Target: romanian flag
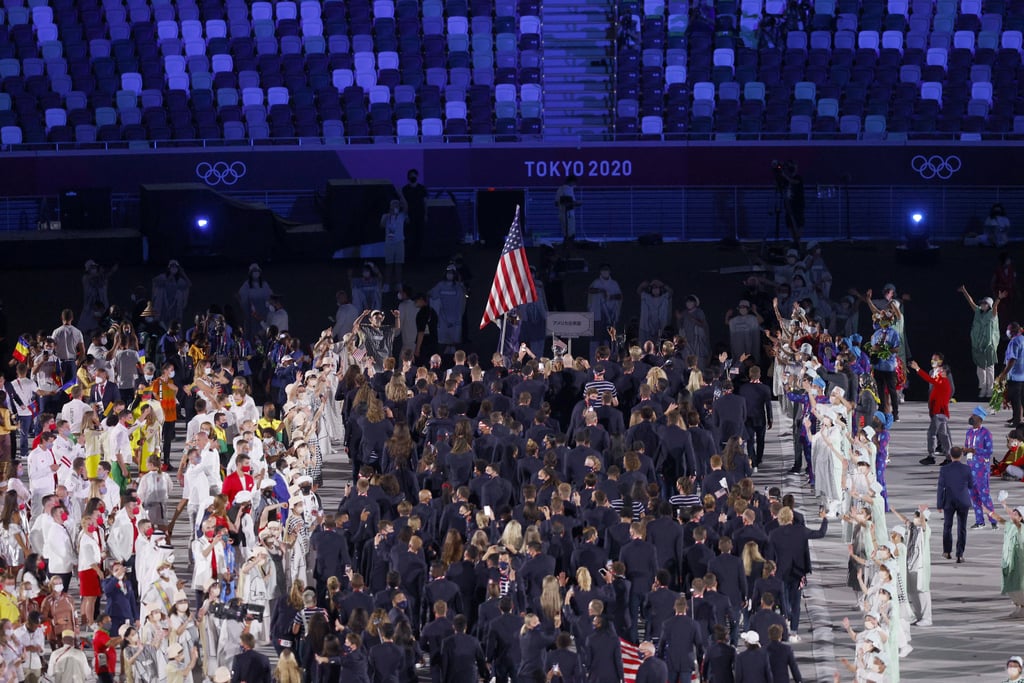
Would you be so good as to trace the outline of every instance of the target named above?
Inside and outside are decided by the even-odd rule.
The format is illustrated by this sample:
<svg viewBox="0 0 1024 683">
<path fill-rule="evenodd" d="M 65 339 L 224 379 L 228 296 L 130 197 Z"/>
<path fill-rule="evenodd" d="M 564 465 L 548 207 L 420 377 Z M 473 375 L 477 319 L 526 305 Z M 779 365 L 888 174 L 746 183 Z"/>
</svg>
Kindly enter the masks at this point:
<svg viewBox="0 0 1024 683">
<path fill-rule="evenodd" d="M 71 394 L 71 392 L 74 386 L 78 384 L 77 378 L 75 378 L 66 383 L 61 386 L 59 390 L 65 392 L 69 397 Z"/>
<path fill-rule="evenodd" d="M 29 351 L 29 345 L 27 341 L 24 337 L 19 337 L 13 352 L 13 357 L 18 363 L 23 362 L 27 359 Z"/>
</svg>

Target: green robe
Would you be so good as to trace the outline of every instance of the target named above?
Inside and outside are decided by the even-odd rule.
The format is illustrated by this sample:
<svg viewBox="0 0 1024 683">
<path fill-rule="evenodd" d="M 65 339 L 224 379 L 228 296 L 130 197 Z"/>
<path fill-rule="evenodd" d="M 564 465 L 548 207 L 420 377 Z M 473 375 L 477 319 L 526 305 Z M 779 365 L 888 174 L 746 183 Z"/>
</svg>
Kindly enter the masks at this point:
<svg viewBox="0 0 1024 683">
<path fill-rule="evenodd" d="M 1007 521 L 1005 525 L 1002 555 L 1002 595 L 1016 592 L 1024 592 L 1024 527 L 1019 527 L 1011 521 Z"/>
<path fill-rule="evenodd" d="M 982 311 L 980 307 L 976 307 L 971 328 L 971 343 L 972 359 L 975 365 L 980 368 L 987 368 L 995 365 L 997 361 L 997 349 L 999 342 L 999 320 L 995 309 L 991 308 L 987 311 Z"/>
</svg>

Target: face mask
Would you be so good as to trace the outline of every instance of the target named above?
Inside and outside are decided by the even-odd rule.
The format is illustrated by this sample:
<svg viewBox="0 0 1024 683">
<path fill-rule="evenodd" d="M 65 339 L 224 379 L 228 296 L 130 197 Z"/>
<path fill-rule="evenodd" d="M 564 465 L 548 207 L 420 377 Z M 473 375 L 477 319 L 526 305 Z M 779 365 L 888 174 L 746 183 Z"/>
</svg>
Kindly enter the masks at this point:
<svg viewBox="0 0 1024 683">
<path fill-rule="evenodd" d="M 173 370 L 171 370 L 168 375 L 169 377 L 173 379 L 175 376 L 175 371 Z"/>
<path fill-rule="evenodd" d="M 188 604 L 179 604 L 175 607 L 179 613 L 183 613 L 187 611 L 188 609 Z"/>
<path fill-rule="evenodd" d="M 455 277 L 454 273 L 446 273 L 446 280 L 450 281 L 454 281 Z"/>
<path fill-rule="evenodd" d="M 509 567 L 509 563 L 507 562 L 499 562 L 499 567 L 500 571 L 504 572 L 508 571 Z"/>
<path fill-rule="evenodd" d="M 251 467 L 247 465 L 241 467 L 241 469 L 242 473 L 247 474 L 251 471 Z"/>
<path fill-rule="evenodd" d="M 16 586 L 12 584 L 10 585 L 5 585 L 5 592 L 6 592 L 11 595 L 15 595 L 16 593 Z"/>
<path fill-rule="evenodd" d="M 215 534 L 216 533 L 212 530 L 208 530 L 205 532 L 205 536 L 209 539 L 213 539 Z"/>
<path fill-rule="evenodd" d="M 153 375 L 151 374 L 145 374 L 144 377 L 147 382 L 151 382 L 153 379 Z"/>
<path fill-rule="evenodd" d="M 69 517 L 68 513 L 63 511 L 60 515 L 61 521 L 63 523 L 67 521 Z"/>
<path fill-rule="evenodd" d="M 602 279 L 606 280 L 610 278 L 610 272 L 608 271 L 601 271 L 600 274 L 601 279 Z"/>
<path fill-rule="evenodd" d="M 303 486 L 299 488 L 302 490 L 301 491 L 305 494 L 309 494 L 311 491 L 311 487 L 309 486 Z"/>
<path fill-rule="evenodd" d="M 404 610 L 408 608 L 408 601 L 402 601 L 397 604 L 398 608 Z"/>
<path fill-rule="evenodd" d="M 940 367 L 941 363 L 941 362 L 936 360 L 932 360 L 931 362 L 931 366 L 932 368 L 936 368 Z"/>
<path fill-rule="evenodd" d="M 131 509 L 131 513 L 134 517 L 135 516 L 139 515 L 141 509 L 137 506 L 135 506 Z"/>
<path fill-rule="evenodd" d="M 159 576 L 163 579 L 168 579 L 170 575 L 170 572 L 166 570 L 163 570 L 159 572 Z"/>
<path fill-rule="evenodd" d="M 91 525 L 87 527 L 87 532 L 91 534 L 95 534 L 98 530 L 96 525 Z"/>
<path fill-rule="evenodd" d="M 100 342 L 101 345 L 105 346 L 108 342 L 108 338 L 105 336 L 103 337 L 101 337 Z"/>
<path fill-rule="evenodd" d="M 58 593 L 62 593 L 64 589 L 64 588 L 63 584 L 58 584 L 53 586 L 53 588 L 54 592 Z"/>
</svg>

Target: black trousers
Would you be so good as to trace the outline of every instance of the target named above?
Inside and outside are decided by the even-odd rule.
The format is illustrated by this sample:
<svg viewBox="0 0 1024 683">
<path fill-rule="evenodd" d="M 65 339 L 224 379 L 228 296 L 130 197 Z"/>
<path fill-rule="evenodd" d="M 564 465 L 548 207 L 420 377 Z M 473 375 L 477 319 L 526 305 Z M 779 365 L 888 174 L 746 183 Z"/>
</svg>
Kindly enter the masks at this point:
<svg viewBox="0 0 1024 683">
<path fill-rule="evenodd" d="M 1022 418 L 1022 402 L 1024 402 L 1024 382 L 1014 381 L 1011 380 L 1006 382 L 1006 398 L 1011 405 L 1012 417 L 1012 422 L 1016 425 L 1020 425 Z"/>
<path fill-rule="evenodd" d="M 165 421 L 162 428 L 163 456 L 162 454 L 164 464 L 170 465 L 170 455 L 175 434 L 175 421 Z"/>
<path fill-rule="evenodd" d="M 753 467 L 759 467 L 763 459 L 765 446 L 766 424 L 755 425 L 748 422 L 747 427 L 748 432 L 747 445 L 748 457 Z"/>
<path fill-rule="evenodd" d="M 953 545 L 952 527 L 955 515 L 957 523 L 957 531 L 956 556 L 961 558 L 965 552 L 967 529 L 967 520 L 970 506 L 961 506 L 947 505 L 943 511 L 944 516 L 943 523 L 943 553 L 951 553 Z"/>
<path fill-rule="evenodd" d="M 880 404 L 879 408 L 884 411 L 884 398 L 887 393 L 888 395 L 891 407 L 891 411 L 894 418 L 898 418 L 899 408 L 899 399 L 897 389 L 896 371 L 885 371 L 877 369 L 873 371 L 877 387 Z"/>
</svg>

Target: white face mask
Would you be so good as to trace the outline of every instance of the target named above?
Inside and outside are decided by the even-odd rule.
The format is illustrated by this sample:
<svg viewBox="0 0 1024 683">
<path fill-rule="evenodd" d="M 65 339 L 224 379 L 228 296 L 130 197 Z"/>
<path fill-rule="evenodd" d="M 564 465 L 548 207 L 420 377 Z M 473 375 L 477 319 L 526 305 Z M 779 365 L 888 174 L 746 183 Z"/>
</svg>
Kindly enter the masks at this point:
<svg viewBox="0 0 1024 683">
<path fill-rule="evenodd" d="M 175 376 L 175 372 L 174 370 L 170 370 L 168 377 L 173 379 Z"/>
<path fill-rule="evenodd" d="M 54 592 L 58 593 L 62 593 L 64 589 L 64 588 L 63 584 L 58 584 L 53 586 L 53 588 Z"/>
</svg>

